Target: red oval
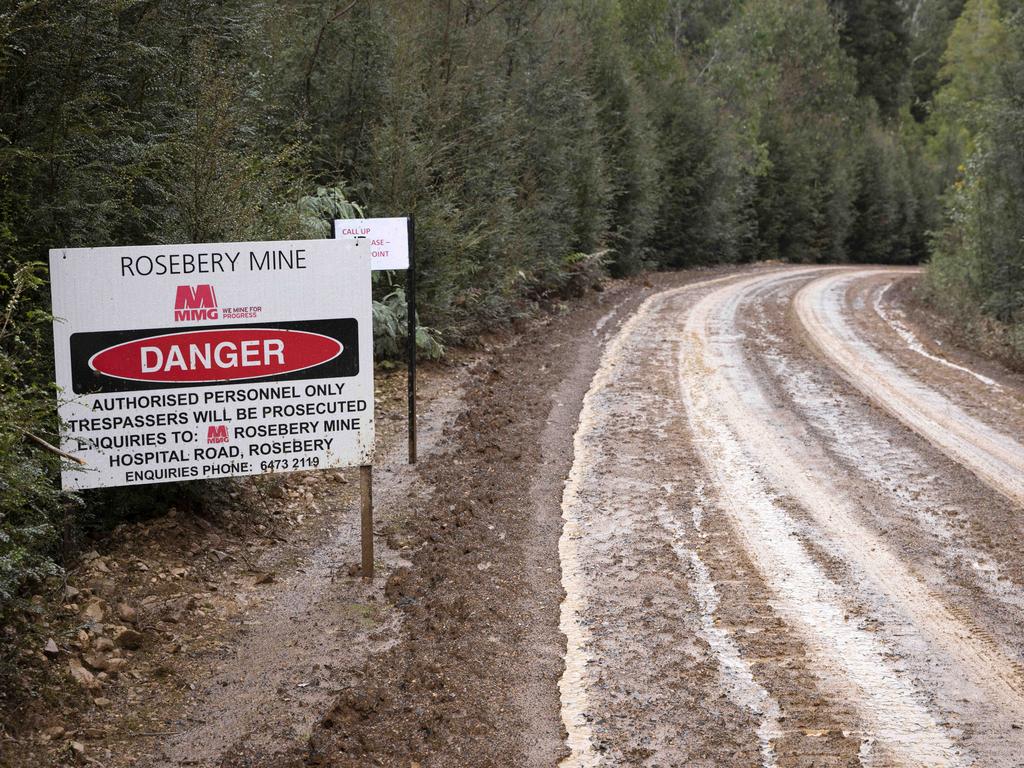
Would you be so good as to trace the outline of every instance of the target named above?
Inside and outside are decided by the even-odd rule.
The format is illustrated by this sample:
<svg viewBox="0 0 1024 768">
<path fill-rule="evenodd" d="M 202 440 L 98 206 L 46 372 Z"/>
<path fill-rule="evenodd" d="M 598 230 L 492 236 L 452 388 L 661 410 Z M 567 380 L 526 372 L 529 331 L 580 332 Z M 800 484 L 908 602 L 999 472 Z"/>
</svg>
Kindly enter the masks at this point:
<svg viewBox="0 0 1024 768">
<path fill-rule="evenodd" d="M 343 345 L 335 338 L 312 332 L 269 328 L 223 328 L 172 333 L 128 341 L 97 352 L 89 359 L 89 366 L 98 373 L 116 378 L 157 383 L 200 383 L 245 380 L 296 372 L 328 362 L 342 353 Z"/>
</svg>

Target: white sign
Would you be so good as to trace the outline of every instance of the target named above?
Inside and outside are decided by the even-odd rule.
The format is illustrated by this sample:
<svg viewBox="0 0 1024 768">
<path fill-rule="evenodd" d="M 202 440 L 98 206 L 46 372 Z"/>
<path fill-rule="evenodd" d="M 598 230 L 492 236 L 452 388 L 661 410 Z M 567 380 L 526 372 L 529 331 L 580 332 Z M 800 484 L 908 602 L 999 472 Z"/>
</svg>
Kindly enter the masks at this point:
<svg viewBox="0 0 1024 768">
<path fill-rule="evenodd" d="M 340 239 L 359 238 L 370 246 L 372 270 L 403 270 L 409 268 L 408 218 L 376 218 L 364 219 L 335 220 L 335 238 Z"/>
<path fill-rule="evenodd" d="M 361 239 L 292 241 L 50 250 L 50 269 L 53 301 L 56 377 L 60 392 L 61 448 L 87 462 L 85 466 L 62 472 L 63 488 L 76 489 L 222 477 L 367 464 L 371 461 L 374 433 L 371 295 L 369 244 Z"/>
</svg>

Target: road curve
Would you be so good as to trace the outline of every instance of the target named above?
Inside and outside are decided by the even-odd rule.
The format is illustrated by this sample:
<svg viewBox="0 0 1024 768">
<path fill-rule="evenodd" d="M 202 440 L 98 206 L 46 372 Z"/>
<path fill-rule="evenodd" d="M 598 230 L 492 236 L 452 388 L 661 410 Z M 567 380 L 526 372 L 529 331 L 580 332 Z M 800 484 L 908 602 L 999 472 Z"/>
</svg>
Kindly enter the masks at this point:
<svg viewBox="0 0 1024 768">
<path fill-rule="evenodd" d="M 1024 444 L 974 418 L 941 393 L 906 374 L 859 336 L 841 313 L 842 298 L 852 281 L 876 274 L 893 274 L 893 270 L 878 272 L 858 270 L 833 274 L 810 283 L 797 294 L 794 304 L 796 312 L 808 334 L 821 352 L 862 392 L 906 425 L 934 444 L 954 460 L 969 468 L 983 480 L 1018 503 L 1024 503 Z"/>
<path fill-rule="evenodd" d="M 562 766 L 674 765 L 787 766 L 1017 766 L 1024 751 L 1024 681 L 1020 658 L 1024 579 L 1019 551 L 991 535 L 993 521 L 1008 520 L 1007 540 L 1019 540 L 1020 446 L 984 421 L 968 415 L 862 340 L 844 293 L 857 280 L 880 271 L 799 267 L 764 268 L 666 291 L 649 298 L 609 343 L 584 405 L 575 439 L 575 460 L 563 497 L 562 569 L 565 592 L 561 626 L 568 640 L 561 691 L 569 754 Z M 1004 495 L 993 494 L 959 464 Z M 870 407 L 881 404 L 898 422 Z"/>
</svg>

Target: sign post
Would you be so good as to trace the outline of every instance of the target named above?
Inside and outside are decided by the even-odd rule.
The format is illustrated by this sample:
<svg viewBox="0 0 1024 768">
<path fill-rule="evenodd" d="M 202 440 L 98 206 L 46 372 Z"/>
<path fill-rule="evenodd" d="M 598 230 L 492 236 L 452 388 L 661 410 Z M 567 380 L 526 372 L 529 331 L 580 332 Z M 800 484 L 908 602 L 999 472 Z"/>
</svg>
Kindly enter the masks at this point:
<svg viewBox="0 0 1024 768">
<path fill-rule="evenodd" d="M 360 469 L 361 525 L 361 571 L 363 578 L 372 579 L 374 575 L 373 522 L 372 477 L 372 465 L 362 465 Z"/>
<path fill-rule="evenodd" d="M 417 460 L 416 384 L 417 340 L 415 238 L 415 220 L 410 216 L 407 220 L 408 244 L 407 297 L 407 318 L 408 322 L 407 343 L 408 367 L 407 385 L 408 405 L 408 462 L 413 465 Z"/>
<path fill-rule="evenodd" d="M 339 239 L 355 239 L 369 242 L 371 257 L 371 269 L 375 271 L 388 270 L 407 270 L 406 292 L 407 310 L 408 427 L 408 463 L 415 463 L 417 458 L 416 397 L 416 332 L 417 328 L 416 309 L 415 232 L 414 219 L 410 217 L 336 220 L 332 221 L 332 236 Z"/>
<path fill-rule="evenodd" d="M 50 250 L 50 267 L 53 301 L 56 380 L 60 388 L 61 450 L 86 462 L 62 470 L 62 486 L 69 490 L 370 465 L 374 441 L 373 338 L 369 247 L 367 242 L 334 239 Z M 372 525 L 364 548 L 372 549 Z"/>
</svg>

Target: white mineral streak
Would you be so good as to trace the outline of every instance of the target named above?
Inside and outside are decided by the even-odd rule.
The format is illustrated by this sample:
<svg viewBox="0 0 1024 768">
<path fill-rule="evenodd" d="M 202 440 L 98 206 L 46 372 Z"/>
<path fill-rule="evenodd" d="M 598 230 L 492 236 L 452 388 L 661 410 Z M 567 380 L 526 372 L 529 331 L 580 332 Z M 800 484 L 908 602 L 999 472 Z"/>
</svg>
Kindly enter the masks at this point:
<svg viewBox="0 0 1024 768">
<path fill-rule="evenodd" d="M 820 569 L 802 543 L 793 519 L 776 500 L 776 492 L 766 479 L 766 466 L 775 464 L 773 475 L 809 474 L 786 454 L 788 446 L 764 433 L 751 440 L 752 426 L 771 414 L 750 412 L 749 402 L 760 400 L 756 381 L 746 372 L 734 311 L 744 291 L 755 289 L 766 280 L 785 279 L 790 276 L 760 276 L 733 284 L 705 297 L 689 312 L 680 357 L 680 388 L 698 451 L 718 493 L 719 509 L 730 515 L 745 546 L 774 594 L 773 607 L 803 638 L 815 661 L 815 672 L 855 707 L 866 731 L 874 741 L 870 754 L 886 755 L 904 766 L 935 768 L 958 765 L 955 750 L 943 728 L 936 722 L 917 691 L 885 660 L 889 650 L 875 636 L 847 620 L 842 590 Z M 836 502 L 808 479 L 797 499 L 809 510 L 829 510 Z"/>
<path fill-rule="evenodd" d="M 825 356 L 862 392 L 910 428 L 917 432 L 955 461 L 967 467 L 985 482 L 1017 503 L 1024 503 L 1024 446 L 1012 437 L 996 430 L 973 417 L 942 394 L 911 377 L 859 337 L 841 314 L 841 298 L 848 283 L 858 277 L 872 274 L 864 271 L 827 276 L 811 283 L 797 294 L 794 304 L 799 319 Z"/>
<path fill-rule="evenodd" d="M 579 553 L 579 543 L 583 534 L 581 522 L 586 502 L 582 495 L 595 460 L 597 443 L 605 432 L 597 402 L 604 392 L 615 380 L 616 368 L 629 346 L 631 338 L 648 322 L 652 300 L 658 298 L 659 294 L 647 299 L 608 344 L 583 402 L 577 430 L 574 436 L 574 462 L 565 485 L 562 502 L 563 529 L 558 543 L 563 586 L 565 594 L 560 611 L 560 628 L 567 641 L 563 672 L 559 684 L 562 708 L 562 720 L 567 732 L 567 745 L 571 752 L 561 763 L 562 768 L 590 768 L 601 764 L 601 756 L 594 746 L 589 707 L 587 667 L 592 660 L 589 654 L 590 636 L 588 622 L 587 590 L 589 585 Z M 691 290 L 732 278 L 719 278 L 687 286 L 680 290 Z M 602 328 L 610 317 L 600 320 Z"/>
<path fill-rule="evenodd" d="M 987 386 L 997 390 L 1001 386 L 992 379 L 940 356 L 935 355 L 927 350 L 912 330 L 902 321 L 901 314 L 898 310 L 887 309 L 884 305 L 884 297 L 888 290 L 892 287 L 893 283 L 888 283 L 883 289 L 876 294 L 873 305 L 875 311 L 903 340 L 911 350 L 928 359 L 960 372 L 968 374 Z"/>
<path fill-rule="evenodd" d="M 701 636 L 710 647 L 719 667 L 720 685 L 733 703 L 745 709 L 758 720 L 757 733 L 763 768 L 775 768 L 776 758 L 773 741 L 782 735 L 780 723 L 781 712 L 778 704 L 754 678 L 751 666 L 742 656 L 739 648 L 728 632 L 716 623 L 716 614 L 719 604 L 719 595 L 709 570 L 694 546 L 687 546 L 686 528 L 662 505 L 658 514 L 659 522 L 673 537 L 672 548 L 682 564 L 690 566 L 690 588 L 700 607 Z M 693 506 L 691 513 L 694 529 L 699 533 L 702 525 L 704 510 L 707 500 L 703 498 L 703 485 L 699 484 L 696 492 L 699 503 Z"/>
</svg>

